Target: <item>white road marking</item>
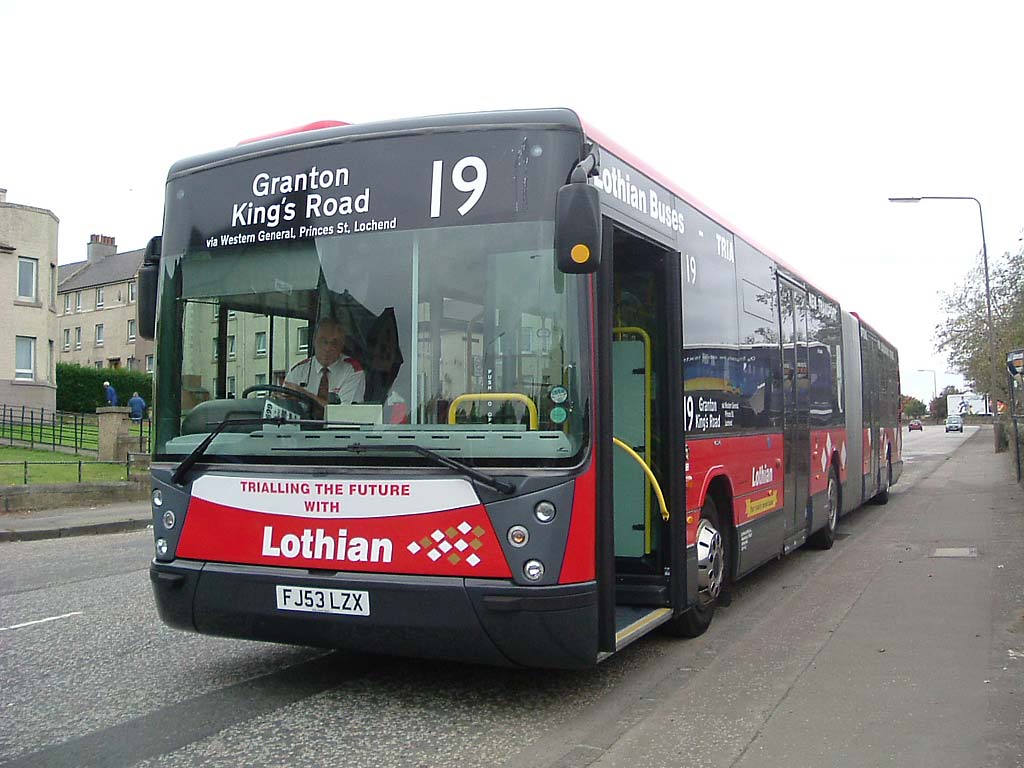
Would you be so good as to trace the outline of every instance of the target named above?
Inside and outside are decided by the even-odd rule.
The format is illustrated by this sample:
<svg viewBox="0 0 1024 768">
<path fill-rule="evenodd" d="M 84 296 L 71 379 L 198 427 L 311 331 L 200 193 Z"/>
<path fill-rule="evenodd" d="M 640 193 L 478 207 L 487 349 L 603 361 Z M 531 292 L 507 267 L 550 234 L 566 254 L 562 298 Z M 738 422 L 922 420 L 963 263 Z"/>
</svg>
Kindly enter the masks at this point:
<svg viewBox="0 0 1024 768">
<path fill-rule="evenodd" d="M 0 632 L 17 629 L 33 625 L 45 623 L 62 619 L 78 615 L 82 615 L 82 612 L 77 611 L 60 615 L 32 621 L 17 624 L 5 627 L 0 627 Z"/>
</svg>

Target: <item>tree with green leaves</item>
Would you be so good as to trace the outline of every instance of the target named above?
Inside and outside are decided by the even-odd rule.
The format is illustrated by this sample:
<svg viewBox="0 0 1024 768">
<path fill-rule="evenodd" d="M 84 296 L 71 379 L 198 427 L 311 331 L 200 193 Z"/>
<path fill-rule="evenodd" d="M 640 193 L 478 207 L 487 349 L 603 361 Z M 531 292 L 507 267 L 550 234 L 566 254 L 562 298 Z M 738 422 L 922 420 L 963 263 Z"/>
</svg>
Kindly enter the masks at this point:
<svg viewBox="0 0 1024 768">
<path fill-rule="evenodd" d="M 917 398 L 907 395 L 903 395 L 902 400 L 903 412 L 906 418 L 911 419 L 920 419 L 925 415 L 926 409 L 925 403 Z"/>
<path fill-rule="evenodd" d="M 963 280 L 947 293 L 940 294 L 946 318 L 936 326 L 936 350 L 947 354 L 951 366 L 966 378 L 973 392 L 995 395 L 996 399 L 1006 402 L 1008 395 L 1004 361 L 1007 350 L 1024 347 L 1024 246 L 1014 255 L 1007 253 L 1000 259 L 990 260 L 990 289 L 996 360 L 996 381 L 992 377 L 983 263 L 980 258 Z"/>
</svg>

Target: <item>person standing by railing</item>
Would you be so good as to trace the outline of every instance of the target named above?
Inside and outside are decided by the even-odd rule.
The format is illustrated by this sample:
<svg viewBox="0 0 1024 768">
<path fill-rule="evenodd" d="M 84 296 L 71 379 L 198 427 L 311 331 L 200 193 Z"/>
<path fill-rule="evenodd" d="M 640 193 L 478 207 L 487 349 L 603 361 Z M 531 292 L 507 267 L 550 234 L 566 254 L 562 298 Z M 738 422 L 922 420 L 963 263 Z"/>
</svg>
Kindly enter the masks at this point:
<svg viewBox="0 0 1024 768">
<path fill-rule="evenodd" d="M 109 381 L 104 381 L 103 385 L 105 397 L 108 406 L 118 406 L 118 396 L 116 391 Z"/>
<path fill-rule="evenodd" d="M 130 410 L 130 419 L 134 422 L 141 423 L 145 413 L 146 403 L 136 390 L 132 395 L 128 402 L 128 406 Z"/>
</svg>

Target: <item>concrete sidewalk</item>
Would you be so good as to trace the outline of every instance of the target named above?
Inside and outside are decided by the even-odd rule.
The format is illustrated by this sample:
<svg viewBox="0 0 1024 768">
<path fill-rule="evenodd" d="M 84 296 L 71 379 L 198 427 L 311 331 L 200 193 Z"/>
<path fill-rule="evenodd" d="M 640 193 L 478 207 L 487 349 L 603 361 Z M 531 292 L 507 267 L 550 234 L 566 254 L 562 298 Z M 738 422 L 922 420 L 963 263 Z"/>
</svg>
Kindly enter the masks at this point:
<svg viewBox="0 0 1024 768">
<path fill-rule="evenodd" d="M 641 722 L 610 744 L 602 743 L 586 764 L 592 768 L 627 768 L 641 764 L 697 764 L 746 768 L 794 768 L 806 766 L 1024 766 L 1024 491 L 1014 481 L 1005 455 L 992 455 L 991 432 L 982 428 L 947 457 L 918 461 L 894 491 L 887 508 L 872 507 L 841 520 L 840 531 L 857 530 L 821 558 L 829 562 L 804 583 L 792 583 L 756 628 L 718 650 L 708 666 L 692 670 L 684 685 L 670 691 Z"/>
<path fill-rule="evenodd" d="M 133 501 L 112 504 L 0 513 L 0 542 L 22 541 L 119 532 L 143 529 L 152 524 L 151 506 L 147 501 Z"/>
</svg>

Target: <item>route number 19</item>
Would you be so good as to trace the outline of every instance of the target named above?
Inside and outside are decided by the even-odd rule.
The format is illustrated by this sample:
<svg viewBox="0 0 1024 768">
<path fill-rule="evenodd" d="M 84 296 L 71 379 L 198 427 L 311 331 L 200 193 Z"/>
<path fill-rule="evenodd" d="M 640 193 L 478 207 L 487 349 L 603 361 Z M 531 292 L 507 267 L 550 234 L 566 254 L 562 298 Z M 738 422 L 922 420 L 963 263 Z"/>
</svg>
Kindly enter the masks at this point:
<svg viewBox="0 0 1024 768">
<path fill-rule="evenodd" d="M 459 192 L 469 193 L 469 197 L 458 207 L 459 214 L 464 216 L 476 205 L 483 193 L 487 182 L 487 168 L 485 163 L 481 158 L 474 156 L 469 156 L 463 158 L 456 163 L 452 170 L 451 177 L 451 184 Z M 434 160 L 433 165 L 430 210 L 430 218 L 438 218 L 441 214 L 442 189 L 444 178 L 443 160 Z M 472 169 L 472 173 L 466 174 L 468 169 Z"/>
</svg>

